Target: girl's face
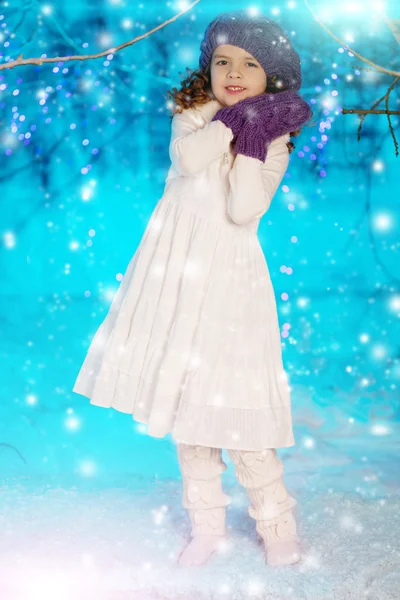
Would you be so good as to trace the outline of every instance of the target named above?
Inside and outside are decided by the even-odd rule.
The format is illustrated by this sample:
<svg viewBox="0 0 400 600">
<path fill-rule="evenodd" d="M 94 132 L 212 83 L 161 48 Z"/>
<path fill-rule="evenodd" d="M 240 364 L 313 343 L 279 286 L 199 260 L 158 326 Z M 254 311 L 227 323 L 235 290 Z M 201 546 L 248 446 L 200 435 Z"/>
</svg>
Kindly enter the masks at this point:
<svg viewBox="0 0 400 600">
<path fill-rule="evenodd" d="M 211 84 L 212 92 L 216 99 L 222 104 L 226 106 L 230 106 L 245 98 L 255 96 L 264 93 L 267 86 L 267 75 L 259 62 L 246 51 L 239 47 L 228 44 L 224 44 L 217 47 L 214 51 L 211 60 Z M 235 94 L 230 94 L 226 88 L 229 86 L 241 86 L 244 90 Z"/>
</svg>

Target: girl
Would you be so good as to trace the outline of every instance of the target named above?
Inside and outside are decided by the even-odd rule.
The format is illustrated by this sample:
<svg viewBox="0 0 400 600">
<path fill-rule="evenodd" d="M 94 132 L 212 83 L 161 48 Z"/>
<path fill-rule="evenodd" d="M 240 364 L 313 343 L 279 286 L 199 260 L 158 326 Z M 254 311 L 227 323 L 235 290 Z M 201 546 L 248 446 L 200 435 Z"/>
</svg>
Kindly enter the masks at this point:
<svg viewBox="0 0 400 600">
<path fill-rule="evenodd" d="M 267 564 L 275 566 L 294 563 L 300 559 L 299 539 L 292 510 L 298 502 L 287 492 L 283 480 L 283 465 L 275 449 L 294 446 L 288 378 L 283 367 L 276 303 L 268 268 L 257 234 L 260 218 L 265 214 L 286 171 L 293 145 L 288 139 L 313 115 L 307 103 L 295 92 L 301 85 L 300 60 L 283 29 L 265 16 L 250 17 L 243 11 L 222 13 L 208 25 L 201 46 L 199 69 L 173 95 L 179 108 L 173 115 L 169 151 L 171 163 L 164 190 L 104 320 L 95 334 L 72 391 L 88 396 L 91 404 L 130 413 L 136 421 L 147 424 L 149 436 L 163 437 L 170 432 L 176 443 L 183 484 L 183 506 L 189 510 L 192 539 L 178 560 L 181 565 L 204 563 L 226 534 L 225 516 L 230 497 L 222 492 L 221 474 L 227 467 L 221 457 L 223 447 L 229 452 L 239 482 L 245 487 L 252 503 L 248 510 L 265 545 Z"/>
</svg>

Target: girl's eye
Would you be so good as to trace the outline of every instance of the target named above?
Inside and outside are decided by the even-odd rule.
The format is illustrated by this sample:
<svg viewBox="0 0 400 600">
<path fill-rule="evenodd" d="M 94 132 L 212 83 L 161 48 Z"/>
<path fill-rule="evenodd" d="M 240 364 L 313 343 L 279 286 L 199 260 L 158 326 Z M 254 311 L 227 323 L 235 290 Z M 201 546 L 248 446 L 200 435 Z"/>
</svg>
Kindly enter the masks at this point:
<svg viewBox="0 0 400 600">
<path fill-rule="evenodd" d="M 215 64 L 219 65 L 222 62 L 226 63 L 228 61 L 222 60 L 219 61 Z M 251 62 L 247 62 L 246 64 L 250 64 L 256 67 L 258 66 L 256 64 Z"/>
</svg>

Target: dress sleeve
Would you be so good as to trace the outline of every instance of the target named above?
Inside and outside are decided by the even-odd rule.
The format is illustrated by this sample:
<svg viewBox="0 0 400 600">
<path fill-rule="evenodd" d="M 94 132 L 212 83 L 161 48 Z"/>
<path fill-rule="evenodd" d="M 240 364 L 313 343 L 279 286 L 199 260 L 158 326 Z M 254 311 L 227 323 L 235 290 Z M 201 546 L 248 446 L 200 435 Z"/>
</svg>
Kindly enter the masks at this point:
<svg viewBox="0 0 400 600">
<path fill-rule="evenodd" d="M 286 144 L 290 138 L 290 134 L 285 134 L 274 139 L 269 146 L 265 162 L 242 154 L 237 154 L 232 167 L 228 175 L 230 186 L 227 204 L 227 212 L 234 222 L 241 225 L 245 224 L 256 218 L 261 218 L 267 211 L 289 164 L 289 151 Z"/>
<path fill-rule="evenodd" d="M 231 129 L 226 126 L 223 122 L 218 120 L 207 123 L 202 127 L 198 127 L 193 116 L 190 109 L 174 115 L 171 126 L 171 139 L 169 149 L 169 154 L 172 165 L 178 173 L 185 176 L 189 176 L 195 174 L 208 167 L 210 163 L 229 150 L 229 145 L 234 135 Z"/>
</svg>

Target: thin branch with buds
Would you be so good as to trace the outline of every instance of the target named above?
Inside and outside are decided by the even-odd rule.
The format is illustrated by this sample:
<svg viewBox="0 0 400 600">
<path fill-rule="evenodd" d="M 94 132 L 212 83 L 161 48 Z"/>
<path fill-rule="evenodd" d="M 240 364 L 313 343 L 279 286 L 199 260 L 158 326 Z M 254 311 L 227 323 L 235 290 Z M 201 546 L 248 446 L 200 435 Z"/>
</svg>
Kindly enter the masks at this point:
<svg viewBox="0 0 400 600">
<path fill-rule="evenodd" d="M 359 58 L 364 62 L 374 67 L 379 71 L 387 74 L 397 76 L 395 77 L 400 77 L 400 72 L 387 69 L 386 68 L 376 64 L 361 55 L 351 48 L 348 44 L 344 43 L 341 39 L 334 35 L 318 18 L 313 11 L 307 0 L 304 1 L 307 7 L 308 7 L 314 18 L 329 34 L 332 37 L 338 42 L 345 48 L 347 49 L 353 54 Z M 399 38 L 395 35 L 396 38 L 399 42 Z M 387 23 L 389 21 L 386 17 Z"/>
<path fill-rule="evenodd" d="M 37 65 L 41 65 L 44 63 L 65 62 L 73 60 L 80 60 L 80 61 L 89 59 L 100 58 L 109 54 L 114 54 L 125 47 L 130 46 L 150 35 L 174 21 L 189 10 L 201 0 L 196 0 L 184 10 L 151 30 L 133 39 L 118 46 L 96 54 L 88 55 L 76 55 L 63 57 L 43 58 L 33 58 L 23 59 L 23 54 L 20 54 L 17 59 L 0 65 L 0 70 L 11 69 L 15 67 L 30 64 Z"/>
<path fill-rule="evenodd" d="M 372 66 L 376 70 L 383 73 L 396 76 L 385 94 L 378 100 L 374 103 L 370 109 L 342 109 L 342 114 L 358 114 L 360 122 L 357 132 L 357 140 L 360 141 L 360 134 L 363 122 L 367 114 L 386 114 L 388 118 L 389 127 L 395 146 L 395 157 L 399 156 L 399 147 L 389 115 L 400 115 L 400 111 L 393 110 L 389 110 L 389 95 L 400 79 L 400 72 L 387 69 L 369 60 L 358 53 L 331 32 L 317 17 L 310 6 L 307 0 L 303 0 L 316 21 L 327 31 L 329 35 L 356 56 L 364 62 Z M 388 17 L 384 16 L 385 21 L 391 30 L 396 40 L 400 43 L 400 20 L 389 19 Z M 374 108 L 380 104 L 385 99 L 386 110 Z"/>
</svg>

